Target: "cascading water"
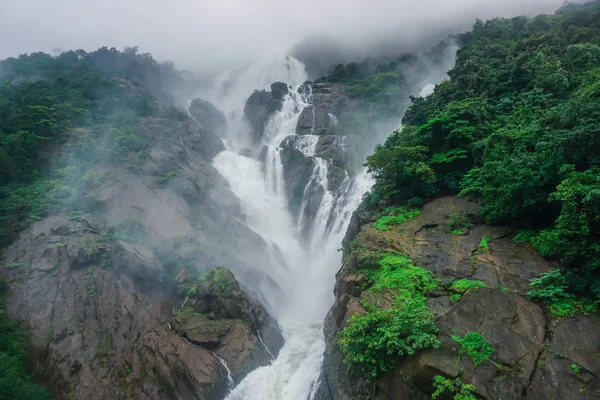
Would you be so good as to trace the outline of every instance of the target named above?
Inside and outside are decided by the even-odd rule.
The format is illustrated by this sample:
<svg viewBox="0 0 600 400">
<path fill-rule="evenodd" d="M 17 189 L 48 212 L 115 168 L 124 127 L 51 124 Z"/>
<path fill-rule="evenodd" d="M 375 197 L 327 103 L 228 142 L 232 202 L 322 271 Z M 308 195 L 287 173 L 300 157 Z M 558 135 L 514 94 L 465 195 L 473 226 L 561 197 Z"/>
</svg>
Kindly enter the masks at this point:
<svg viewBox="0 0 600 400">
<path fill-rule="evenodd" d="M 269 365 L 253 371 L 229 394 L 228 400 L 305 400 L 314 397 L 325 347 L 322 329 L 326 313 L 333 302 L 334 277 L 341 263 L 341 254 L 338 250 L 352 212 L 358 205 L 363 194 L 372 185 L 369 176 L 363 173 L 352 179 L 347 177 L 335 193 L 328 188 L 329 162 L 315 155 L 319 137 L 314 135 L 297 136 L 295 132 L 300 113 L 311 101 L 311 91 L 297 86 L 285 97 L 281 111 L 274 113 L 265 127 L 262 145 L 267 146 L 263 161 L 237 154 L 248 143 L 236 144 L 236 133 L 228 135 L 227 151 L 220 153 L 212 163 L 228 181 L 233 192 L 240 198 L 246 224 L 265 239 L 272 261 L 268 268 L 269 277 L 278 285 L 277 294 L 271 286 L 258 283 L 252 289 L 258 293 L 271 313 L 279 322 L 286 341 L 278 357 Z M 295 85 L 301 85 L 306 78 L 302 64 L 290 57 L 276 59 L 272 65 L 254 64 L 244 71 L 237 71 L 238 79 L 231 80 L 232 72 L 224 73 L 217 81 L 217 89 L 207 97 L 225 111 L 230 123 L 230 131 L 243 129 L 240 115 L 247 97 L 253 89 L 267 88 L 273 81 L 279 80 Z M 286 196 L 283 164 L 281 158 L 282 144 L 292 146 L 313 160 L 312 175 L 305 189 L 299 218 L 294 218 L 290 213 Z M 323 192 L 316 214 L 307 224 L 308 240 L 303 240 L 299 228 L 306 205 L 314 188 Z M 336 139 L 340 144 L 345 143 L 343 139 Z M 277 296 L 284 292 L 284 299 Z"/>
<path fill-rule="evenodd" d="M 322 364 L 325 345 L 322 331 L 324 318 L 334 299 L 332 291 L 335 281 L 335 275 L 341 264 L 341 255 L 338 251 L 352 214 L 373 183 L 370 176 L 364 171 L 352 178 L 347 172 L 335 191 L 330 190 L 328 176 L 330 163 L 316 154 L 321 137 L 313 135 L 316 116 L 311 89 L 302 83 L 307 79 L 303 64 L 290 57 L 277 57 L 271 62 L 255 62 L 244 69 L 223 72 L 215 81 L 214 91 L 202 94 L 226 114 L 229 126 L 227 137 L 223 138 L 227 149 L 214 159 L 213 164 L 228 181 L 231 189 L 240 198 L 245 224 L 264 239 L 270 260 L 269 265 L 256 265 L 273 281 L 267 284 L 263 281 L 243 283 L 257 293 L 270 312 L 278 321 L 283 331 L 285 343 L 278 356 L 271 364 L 253 371 L 229 393 L 227 400 L 311 400 L 315 397 Z M 294 87 L 286 96 L 280 111 L 273 114 L 265 127 L 261 149 L 254 147 L 254 154 L 263 154 L 260 160 L 248 157 L 248 149 L 255 145 L 250 139 L 243 113 L 245 103 L 252 91 L 266 89 L 275 81 L 286 82 Z M 288 208 L 281 152 L 284 147 L 292 147 L 313 160 L 312 175 L 306 185 L 298 215 L 292 216 Z M 430 93 L 434 86 L 431 82 L 440 82 L 447 77 L 445 72 L 452 67 L 457 47 L 449 49 L 448 64 L 441 64 L 432 70 L 422 83 L 421 96 Z M 296 127 L 301 111 L 310 105 L 313 113 L 313 128 L 308 135 L 296 136 Z M 338 136 L 333 139 L 333 146 L 343 151 L 347 150 L 346 136 Z M 337 117 L 329 113 L 331 124 L 338 125 Z"/>
</svg>

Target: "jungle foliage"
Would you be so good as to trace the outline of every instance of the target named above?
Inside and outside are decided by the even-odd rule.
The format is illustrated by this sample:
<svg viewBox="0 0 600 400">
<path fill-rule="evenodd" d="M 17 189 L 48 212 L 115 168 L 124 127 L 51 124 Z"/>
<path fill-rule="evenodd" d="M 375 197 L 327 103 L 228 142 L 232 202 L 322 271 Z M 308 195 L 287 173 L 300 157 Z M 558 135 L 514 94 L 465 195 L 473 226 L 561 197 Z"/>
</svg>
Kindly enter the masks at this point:
<svg viewBox="0 0 600 400">
<path fill-rule="evenodd" d="M 175 109 L 159 105 L 157 99 L 168 103 L 169 98 L 165 93 L 166 86 L 179 84 L 183 78 L 171 63 L 158 63 L 148 54 L 138 54 L 135 47 L 121 51 L 105 48 L 89 53 L 80 50 L 66 52 L 54 57 L 44 53 L 34 53 L 0 61 L 0 248 L 8 244 L 19 230 L 51 213 L 64 210 L 87 211 L 94 207 L 94 199 L 85 198 L 86 188 L 96 184 L 102 178 L 89 169 L 91 164 L 100 160 L 119 162 L 132 152 L 142 156 L 147 144 L 139 126 L 142 118 L 152 116 L 179 120 L 186 117 Z"/>
<path fill-rule="evenodd" d="M 470 33 L 464 35 L 465 45 L 458 51 L 456 65 L 449 73 L 450 79 L 438 85 L 431 96 L 414 99 L 403 120 L 404 128 L 393 133 L 368 159 L 366 165 L 376 178 L 376 184 L 370 198 L 372 203 L 384 199 L 402 204 L 415 197 L 428 198 L 443 194 L 459 194 L 482 199 L 481 216 L 490 224 L 506 224 L 535 231 L 530 240 L 546 258 L 558 260 L 570 267 L 565 280 L 569 291 L 600 299 L 600 143 L 600 1 L 584 4 L 567 4 L 553 15 L 542 15 L 532 19 L 521 17 L 477 22 Z"/>
</svg>

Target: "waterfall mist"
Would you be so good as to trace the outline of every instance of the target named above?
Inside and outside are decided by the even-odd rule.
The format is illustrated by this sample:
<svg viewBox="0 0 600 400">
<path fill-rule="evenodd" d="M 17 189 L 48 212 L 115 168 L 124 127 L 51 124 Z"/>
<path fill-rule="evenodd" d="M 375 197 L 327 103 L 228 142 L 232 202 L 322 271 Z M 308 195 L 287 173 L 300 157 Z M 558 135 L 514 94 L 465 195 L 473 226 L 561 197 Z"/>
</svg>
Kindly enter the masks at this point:
<svg viewBox="0 0 600 400">
<path fill-rule="evenodd" d="M 346 171 L 342 183 L 330 188 L 328 177 L 331 162 L 317 155 L 317 147 L 320 137 L 314 134 L 298 135 L 296 129 L 301 112 L 313 102 L 312 90 L 302 83 L 308 78 L 303 63 L 291 57 L 277 57 L 268 61 L 256 62 L 244 68 L 222 72 L 215 80 L 212 89 L 197 94 L 212 102 L 225 113 L 229 128 L 223 138 L 227 149 L 215 157 L 213 165 L 228 182 L 231 190 L 241 201 L 241 221 L 264 240 L 268 261 L 253 266 L 259 274 L 239 270 L 243 265 L 231 265 L 242 283 L 263 302 L 281 326 L 286 342 L 278 357 L 269 365 L 251 372 L 228 396 L 229 400 L 285 400 L 314 399 L 319 379 L 325 346 L 322 329 L 325 316 L 334 299 L 332 288 L 343 257 L 339 250 L 351 216 L 372 184 L 371 178 L 362 167 L 350 174 Z M 283 97 L 281 109 L 268 118 L 260 142 L 252 141 L 243 111 L 246 101 L 254 90 L 266 90 L 274 81 L 286 82 L 289 92 Z M 304 187 L 300 206 L 294 215 L 289 208 L 290 199 L 286 192 L 282 154 L 286 148 L 292 148 L 310 160 L 310 177 Z M 406 72 L 414 83 L 411 89 L 415 95 L 444 79 L 446 70 L 451 67 L 456 48 L 451 48 L 442 63 L 419 76 L 418 70 Z M 399 110 L 395 123 L 376 127 L 376 140 L 381 140 L 398 127 L 403 111 Z M 346 136 L 339 136 L 332 142 L 344 151 L 348 150 Z M 251 257 L 255 249 L 236 248 L 231 250 Z M 267 275 L 269 280 L 252 278 Z M 364 148 L 361 152 L 368 153 L 373 148 Z M 337 123 L 336 116 L 329 116 Z"/>
</svg>

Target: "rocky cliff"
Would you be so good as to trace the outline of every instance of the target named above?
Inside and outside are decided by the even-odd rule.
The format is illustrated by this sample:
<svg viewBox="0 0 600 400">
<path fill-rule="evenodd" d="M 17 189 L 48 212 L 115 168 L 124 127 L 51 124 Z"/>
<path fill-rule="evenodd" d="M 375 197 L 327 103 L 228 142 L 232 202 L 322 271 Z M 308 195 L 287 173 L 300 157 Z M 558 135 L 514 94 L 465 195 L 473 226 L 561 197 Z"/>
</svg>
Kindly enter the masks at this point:
<svg viewBox="0 0 600 400">
<path fill-rule="evenodd" d="M 266 255 L 263 240 L 244 225 L 239 200 L 210 162 L 224 147 L 220 139 L 184 114 L 172 108 L 170 118 L 144 116 L 128 128 L 137 133 L 137 140 L 147 144 L 141 152 L 122 149 L 109 157 L 100 157 L 88 172 L 92 177 L 84 187 L 77 187 L 71 200 L 86 204 L 83 211 L 61 213 L 43 219 L 21 232 L 13 244 L 2 251 L 0 269 L 9 286 L 4 303 L 9 317 L 22 321 L 30 332 L 29 365 L 58 399 L 221 399 L 232 385 L 253 369 L 269 363 L 282 346 L 283 340 L 277 324 L 258 301 L 247 294 L 228 269 L 209 270 L 230 264 L 242 283 L 267 279 L 249 265 L 261 262 Z"/>
<path fill-rule="evenodd" d="M 475 396 L 485 399 L 597 399 L 600 386 L 600 318 L 596 315 L 579 315 L 569 318 L 554 318 L 541 306 L 530 301 L 527 296 L 530 280 L 552 267 L 528 245 L 517 244 L 513 241 L 514 233 L 507 229 L 480 224 L 477 220 L 478 203 L 446 196 L 427 203 L 419 215 L 388 230 L 380 230 L 373 226 L 373 215 L 363 210 L 355 213 L 345 241 L 346 257 L 337 277 L 335 290 L 336 302 L 327 316 L 325 327 L 327 347 L 321 385 L 321 397 L 331 399 L 429 399 L 434 391 L 434 377 L 439 376 L 473 385 Z M 368 255 L 402 254 L 440 280 L 439 288 L 429 293 L 426 302 L 438 328 L 439 347 L 418 351 L 412 356 L 397 357 L 393 366 L 371 384 L 355 365 L 343 363 L 345 356 L 340 350 L 339 339 L 351 316 L 367 313 L 366 306 L 374 303 L 385 310 L 395 306 L 389 296 L 394 293 L 380 292 L 376 300 L 368 287 L 367 271 L 374 266 Z M 491 346 L 486 358 L 472 360 L 459 340 L 469 334 L 476 335 Z M 458 234 L 454 227 L 458 215 L 471 220 Z M 457 283 L 471 282 L 466 290 Z"/>
</svg>

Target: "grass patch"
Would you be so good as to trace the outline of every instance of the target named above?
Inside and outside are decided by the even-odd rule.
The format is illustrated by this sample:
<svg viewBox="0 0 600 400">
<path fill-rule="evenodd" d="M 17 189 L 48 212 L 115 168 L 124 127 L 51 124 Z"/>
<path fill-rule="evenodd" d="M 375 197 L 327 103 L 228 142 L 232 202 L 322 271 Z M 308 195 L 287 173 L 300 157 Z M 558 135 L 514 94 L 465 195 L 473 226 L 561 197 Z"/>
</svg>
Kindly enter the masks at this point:
<svg viewBox="0 0 600 400">
<path fill-rule="evenodd" d="M 479 366 L 480 364 L 489 359 L 494 354 L 494 349 L 489 342 L 488 343 L 481 334 L 477 332 L 471 332 L 462 337 L 458 336 L 452 336 L 452 339 L 461 345 L 460 356 L 466 354 L 473 360 L 475 367 Z"/>
<path fill-rule="evenodd" d="M 400 297 L 417 293 L 425 295 L 435 289 L 439 286 L 439 281 L 429 272 L 420 267 L 415 266 L 410 258 L 400 253 L 390 253 L 383 256 L 379 262 L 379 269 L 370 269 L 363 271 L 366 275 L 370 291 L 377 292 L 386 289 L 391 289 L 398 290 Z"/>
<path fill-rule="evenodd" d="M 478 289 L 476 288 L 486 287 L 485 283 L 479 280 L 471 280 L 466 278 L 462 278 L 453 282 L 449 289 L 460 294 L 463 294 L 472 289 Z"/>
<path fill-rule="evenodd" d="M 387 215 L 383 216 L 378 219 L 373 223 L 373 227 L 381 231 L 388 231 L 392 229 L 392 227 L 403 223 L 404 222 L 416 217 L 416 216 L 420 215 L 421 211 L 417 209 L 413 209 L 404 207 L 400 207 L 398 208 L 387 208 L 385 212 Z"/>
</svg>

